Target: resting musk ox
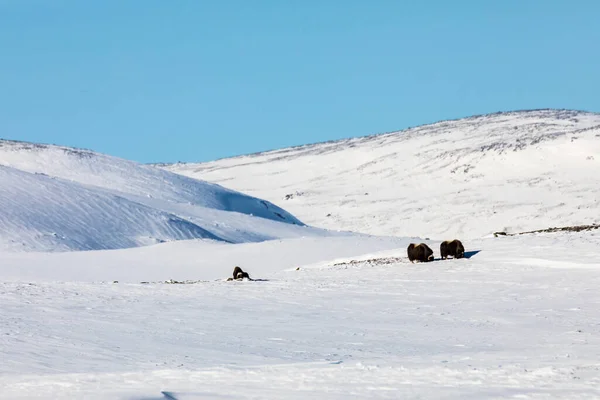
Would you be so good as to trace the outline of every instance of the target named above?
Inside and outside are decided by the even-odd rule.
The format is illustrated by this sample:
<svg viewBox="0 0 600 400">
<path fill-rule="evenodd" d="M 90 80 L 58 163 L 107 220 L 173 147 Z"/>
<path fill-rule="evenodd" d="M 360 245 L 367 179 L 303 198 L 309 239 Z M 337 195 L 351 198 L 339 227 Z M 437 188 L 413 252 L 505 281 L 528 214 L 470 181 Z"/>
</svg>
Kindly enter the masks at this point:
<svg viewBox="0 0 600 400">
<path fill-rule="evenodd" d="M 240 279 L 240 280 L 244 278 L 250 279 L 249 275 L 248 273 L 243 271 L 239 266 L 236 266 L 233 271 L 233 279 Z"/>
<path fill-rule="evenodd" d="M 456 240 L 442 242 L 440 246 L 440 253 L 442 259 L 447 259 L 448 256 L 451 256 L 455 258 L 464 258 L 464 249 L 463 245 L 460 241 L 455 239 Z"/>
<path fill-rule="evenodd" d="M 425 262 L 429 261 L 433 261 L 434 258 L 432 249 L 425 244 L 426 243 L 421 243 L 417 245 L 410 243 L 407 249 L 408 258 L 411 262 L 418 261 Z"/>
</svg>

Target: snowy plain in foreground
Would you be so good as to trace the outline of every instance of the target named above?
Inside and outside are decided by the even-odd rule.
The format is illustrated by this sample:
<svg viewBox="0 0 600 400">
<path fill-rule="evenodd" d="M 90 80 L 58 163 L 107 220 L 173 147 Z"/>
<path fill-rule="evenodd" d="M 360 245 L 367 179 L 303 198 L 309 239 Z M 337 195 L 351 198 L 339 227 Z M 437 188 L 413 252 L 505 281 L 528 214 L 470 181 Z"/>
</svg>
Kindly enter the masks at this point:
<svg viewBox="0 0 600 400">
<path fill-rule="evenodd" d="M 467 243 L 467 251 L 476 252 L 471 258 L 411 265 L 404 256 L 406 240 L 338 238 L 289 240 L 240 245 L 213 245 L 205 260 L 179 269 L 174 266 L 204 243 L 170 243 L 147 247 L 148 252 L 129 259 L 127 254 L 141 249 L 44 255 L 32 253 L 22 260 L 24 278 L 19 280 L 15 269 L 0 285 L 1 334 L 0 398 L 97 399 L 199 399 L 284 399 L 510 398 L 599 398 L 600 392 L 600 265 L 599 261 L 600 231 L 479 239 Z M 129 282 L 94 281 L 100 261 L 110 267 L 110 261 L 130 263 Z M 226 282 L 231 264 L 241 260 L 252 276 L 266 281 Z M 193 284 L 132 283 L 134 281 L 170 278 L 207 280 Z M 81 268 L 81 279 L 61 282 L 70 258 Z M 164 256 L 173 259 L 161 275 L 151 266 L 147 275 L 144 268 Z M 32 282 L 30 273 L 37 269 L 43 278 Z M 232 248 L 245 246 L 247 251 L 231 256 Z M 20 264 L 3 256 L 1 265 Z M 437 242 L 428 241 L 438 257 Z M 209 266 L 222 265 L 217 275 Z M 51 279 L 55 267 L 58 280 Z"/>
</svg>

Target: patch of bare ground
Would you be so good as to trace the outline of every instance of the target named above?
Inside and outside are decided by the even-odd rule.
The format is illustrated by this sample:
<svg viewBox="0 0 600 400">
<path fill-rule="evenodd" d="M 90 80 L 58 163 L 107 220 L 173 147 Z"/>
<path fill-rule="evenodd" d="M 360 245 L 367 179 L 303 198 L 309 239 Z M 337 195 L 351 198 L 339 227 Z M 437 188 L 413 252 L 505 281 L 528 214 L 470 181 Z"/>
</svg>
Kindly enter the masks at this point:
<svg viewBox="0 0 600 400">
<path fill-rule="evenodd" d="M 574 232 L 589 231 L 599 229 L 600 225 L 596 224 L 592 224 L 590 225 L 581 225 L 562 227 L 554 227 L 543 229 L 521 232 L 514 233 L 500 232 L 494 232 L 494 237 L 505 236 L 512 236 L 528 234 L 539 233 L 545 233 L 568 232 Z"/>
</svg>

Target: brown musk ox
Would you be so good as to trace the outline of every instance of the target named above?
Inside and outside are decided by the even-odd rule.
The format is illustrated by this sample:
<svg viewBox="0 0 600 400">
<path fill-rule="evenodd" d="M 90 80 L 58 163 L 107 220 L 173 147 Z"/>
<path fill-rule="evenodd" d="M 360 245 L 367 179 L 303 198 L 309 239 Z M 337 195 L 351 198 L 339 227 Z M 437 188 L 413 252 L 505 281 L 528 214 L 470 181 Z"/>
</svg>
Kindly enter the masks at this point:
<svg viewBox="0 0 600 400">
<path fill-rule="evenodd" d="M 422 243 L 415 245 L 414 243 L 410 243 L 407 249 L 408 258 L 412 262 L 417 261 L 424 262 L 433 261 L 434 258 L 432 249 L 424 243 Z"/>
<path fill-rule="evenodd" d="M 241 269 L 239 266 L 236 266 L 233 271 L 233 279 L 237 280 L 241 280 L 245 278 L 250 279 L 249 274 Z"/>
<path fill-rule="evenodd" d="M 451 241 L 445 241 L 440 244 L 440 254 L 442 259 L 447 259 L 449 255 L 455 258 L 463 258 L 465 250 L 463 245 L 460 240 L 455 239 Z"/>
</svg>

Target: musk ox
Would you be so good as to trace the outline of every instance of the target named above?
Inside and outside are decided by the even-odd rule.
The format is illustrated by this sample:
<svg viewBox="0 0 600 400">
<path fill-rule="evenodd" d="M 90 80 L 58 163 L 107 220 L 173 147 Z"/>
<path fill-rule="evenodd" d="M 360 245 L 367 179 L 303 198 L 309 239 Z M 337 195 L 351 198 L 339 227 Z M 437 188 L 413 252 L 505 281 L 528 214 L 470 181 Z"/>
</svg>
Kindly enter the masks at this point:
<svg viewBox="0 0 600 400">
<path fill-rule="evenodd" d="M 442 242 L 440 246 L 440 253 L 442 259 L 447 259 L 448 256 L 452 256 L 454 258 L 464 258 L 464 249 L 463 245 L 460 241 L 455 239 L 456 240 Z"/>
<path fill-rule="evenodd" d="M 233 279 L 237 280 L 241 280 L 244 278 L 250 279 L 249 275 L 248 273 L 243 271 L 239 266 L 236 266 L 233 271 Z"/>
<path fill-rule="evenodd" d="M 418 261 L 422 262 L 433 261 L 434 258 L 432 249 L 425 244 L 426 243 L 422 243 L 415 245 L 414 243 L 410 243 L 407 249 L 408 258 L 411 262 Z"/>
</svg>

